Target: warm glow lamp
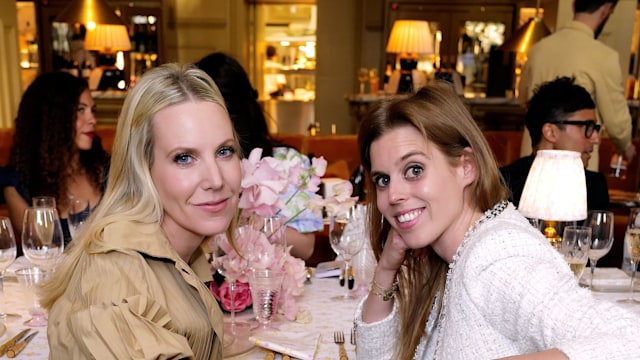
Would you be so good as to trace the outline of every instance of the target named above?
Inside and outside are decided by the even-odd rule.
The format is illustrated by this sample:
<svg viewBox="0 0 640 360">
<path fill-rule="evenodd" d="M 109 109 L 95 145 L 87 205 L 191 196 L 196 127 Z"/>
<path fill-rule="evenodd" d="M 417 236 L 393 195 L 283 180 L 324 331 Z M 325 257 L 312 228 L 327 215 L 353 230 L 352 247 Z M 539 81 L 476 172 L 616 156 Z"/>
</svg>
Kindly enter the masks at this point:
<svg viewBox="0 0 640 360">
<path fill-rule="evenodd" d="M 60 13 L 55 19 L 54 22 L 69 23 L 81 23 L 85 25 L 88 30 L 92 30 L 97 24 L 125 25 L 122 19 L 116 15 L 115 11 L 113 10 L 105 0 L 72 0 Z"/>
<path fill-rule="evenodd" d="M 525 217 L 547 221 L 551 223 L 561 221 L 575 221 L 584 220 L 587 216 L 587 198 L 586 183 L 583 163 L 579 152 L 560 150 L 538 150 L 525 184 L 518 209 Z M 548 227 L 543 230 L 545 234 L 555 247 L 555 241 L 559 240 L 558 233 L 552 227 Z"/>
<path fill-rule="evenodd" d="M 418 58 L 418 54 L 430 54 L 434 52 L 433 37 L 427 21 L 417 20 L 395 20 L 393 25 L 386 48 L 386 53 L 395 53 L 399 57 L 400 69 L 400 76 L 397 93 L 413 92 L 413 79 L 412 72 L 417 68 Z"/>
</svg>

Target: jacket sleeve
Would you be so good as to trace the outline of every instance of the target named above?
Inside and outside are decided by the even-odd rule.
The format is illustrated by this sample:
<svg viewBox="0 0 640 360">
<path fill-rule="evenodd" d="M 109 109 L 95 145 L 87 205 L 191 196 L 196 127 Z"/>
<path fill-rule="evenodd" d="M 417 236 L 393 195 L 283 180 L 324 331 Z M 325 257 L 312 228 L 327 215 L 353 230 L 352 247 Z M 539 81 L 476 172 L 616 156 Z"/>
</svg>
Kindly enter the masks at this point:
<svg viewBox="0 0 640 360">
<path fill-rule="evenodd" d="M 193 358 L 194 355 L 186 339 L 182 336 L 170 330 L 171 321 L 166 310 L 147 297 L 141 296 L 133 296 L 116 303 L 95 305 L 71 315 L 69 319 L 71 335 L 84 354 L 89 358 L 102 359 L 106 358 L 121 359 L 129 358 L 162 359 L 174 359 Z"/>
</svg>

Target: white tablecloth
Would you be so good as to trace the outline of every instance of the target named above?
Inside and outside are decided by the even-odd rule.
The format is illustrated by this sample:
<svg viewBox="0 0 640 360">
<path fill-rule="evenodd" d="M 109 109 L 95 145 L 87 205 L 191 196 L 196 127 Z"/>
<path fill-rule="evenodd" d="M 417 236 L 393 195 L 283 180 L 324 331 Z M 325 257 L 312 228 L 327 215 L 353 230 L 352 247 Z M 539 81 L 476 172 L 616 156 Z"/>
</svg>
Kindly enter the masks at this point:
<svg viewBox="0 0 640 360">
<path fill-rule="evenodd" d="M 308 310 L 310 314 L 310 322 L 305 324 L 289 321 L 281 317 L 276 318 L 275 325 L 279 327 L 281 331 L 314 334 L 320 334 L 319 344 L 315 359 L 322 360 L 339 358 L 338 347 L 333 341 L 333 332 L 342 330 L 345 334 L 345 348 L 350 359 L 355 359 L 355 347 L 349 343 L 349 337 L 354 311 L 357 301 L 339 302 L 330 298 L 343 293 L 344 288 L 340 287 L 336 278 L 327 278 L 323 279 L 313 278 L 311 285 L 306 285 L 304 294 L 298 299 L 302 308 Z M 28 294 L 17 282 L 16 278 L 8 274 L 5 280 L 5 299 L 7 312 L 21 314 L 23 319 L 7 321 L 7 332 L 0 337 L 0 345 L 24 328 L 23 321 L 29 318 L 28 311 Z M 612 268 L 597 268 L 595 274 L 595 281 L 596 289 L 603 290 L 591 292 L 596 298 L 610 301 L 614 301 L 628 297 L 628 285 L 631 278 L 621 270 Z M 48 346 L 46 336 L 46 328 L 37 328 L 40 332 L 16 359 L 48 359 Z M 264 359 L 267 352 L 260 348 L 254 348 L 248 352 L 229 359 L 242 360 Z M 640 315 L 640 304 L 624 305 Z M 636 283 L 635 297 L 640 301 L 640 281 Z M 253 312 L 249 310 L 239 314 L 239 318 L 250 317 Z M 589 273 L 587 268 L 581 282 L 588 283 Z M 279 355 L 275 359 L 281 359 Z"/>
</svg>

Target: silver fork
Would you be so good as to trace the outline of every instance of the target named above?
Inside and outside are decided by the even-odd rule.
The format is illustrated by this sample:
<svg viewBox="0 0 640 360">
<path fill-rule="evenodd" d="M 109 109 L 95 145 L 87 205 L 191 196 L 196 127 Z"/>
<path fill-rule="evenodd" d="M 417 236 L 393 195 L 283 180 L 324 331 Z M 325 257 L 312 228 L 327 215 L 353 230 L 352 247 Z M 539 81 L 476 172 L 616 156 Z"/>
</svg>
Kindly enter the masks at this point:
<svg viewBox="0 0 640 360">
<path fill-rule="evenodd" d="M 344 333 L 341 331 L 335 331 L 334 334 L 334 341 L 339 347 L 340 360 L 348 360 L 348 355 L 347 357 L 346 351 L 344 347 Z"/>
</svg>

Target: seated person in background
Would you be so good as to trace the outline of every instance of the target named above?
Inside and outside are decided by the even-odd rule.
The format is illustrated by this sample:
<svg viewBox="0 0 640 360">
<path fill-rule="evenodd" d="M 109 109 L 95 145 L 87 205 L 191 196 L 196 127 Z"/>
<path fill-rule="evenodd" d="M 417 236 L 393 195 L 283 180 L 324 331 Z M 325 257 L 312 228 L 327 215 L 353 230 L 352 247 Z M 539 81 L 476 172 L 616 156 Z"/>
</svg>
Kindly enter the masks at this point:
<svg viewBox="0 0 640 360">
<path fill-rule="evenodd" d="M 589 210 L 609 210 L 609 198 L 607 184 L 604 174 L 587 170 L 587 165 L 595 144 L 600 144 L 599 130 L 601 125 L 596 124 L 595 104 L 587 91 L 582 87 L 574 83 L 574 79 L 567 77 L 559 77 L 554 80 L 544 83 L 537 88 L 529 102 L 525 120 L 534 148 L 541 150 L 549 149 L 562 150 L 568 150 L 580 152 L 585 168 L 587 191 L 587 206 Z M 510 191 L 510 201 L 518 206 L 527 177 L 535 157 L 535 150 L 533 154 L 519 159 L 510 164 L 499 169 Z"/>
<path fill-rule="evenodd" d="M 258 93 L 252 86 L 248 76 L 242 66 L 231 56 L 218 52 L 209 55 L 198 61 L 195 65 L 207 73 L 216 82 L 223 96 L 233 124 L 241 145 L 243 155 L 246 159 L 253 149 L 259 147 L 263 149 L 262 156 L 271 156 L 278 152 L 288 150 L 285 146 L 275 141 L 270 135 L 263 109 L 257 101 Z M 313 254 L 315 239 L 314 231 L 323 230 L 323 221 L 310 210 L 305 210 L 292 221 L 287 223 L 286 236 L 288 245 L 292 245 L 291 254 L 296 257 L 306 260 Z M 283 196 L 285 202 L 290 194 Z"/>
<path fill-rule="evenodd" d="M 41 303 L 49 312 L 48 339 L 51 359 L 222 359 L 223 316 L 213 296 L 203 281 L 212 281 L 210 267 L 200 245 L 217 234 L 232 232 L 239 198 L 241 178 L 239 146 L 221 95 L 211 79 L 199 69 L 173 64 L 166 64 L 148 71 L 126 97 L 119 119 L 113 150 L 113 165 L 110 170 L 110 182 L 101 204 L 80 231 L 82 235 L 41 290 Z"/>
<path fill-rule="evenodd" d="M 70 196 L 88 199 L 91 207 L 95 207 L 100 200 L 106 186 L 109 159 L 107 153 L 102 147 L 100 139 L 95 133 L 96 126 L 95 105 L 86 81 L 64 72 L 53 72 L 39 75 L 26 90 L 22 97 L 15 122 L 15 131 L 8 166 L 0 170 L 0 204 L 6 201 L 13 226 L 18 237 L 21 231 L 24 210 L 30 206 L 32 196 L 54 196 L 61 219 L 66 245 L 71 239 L 67 219 L 68 200 Z"/>
</svg>

